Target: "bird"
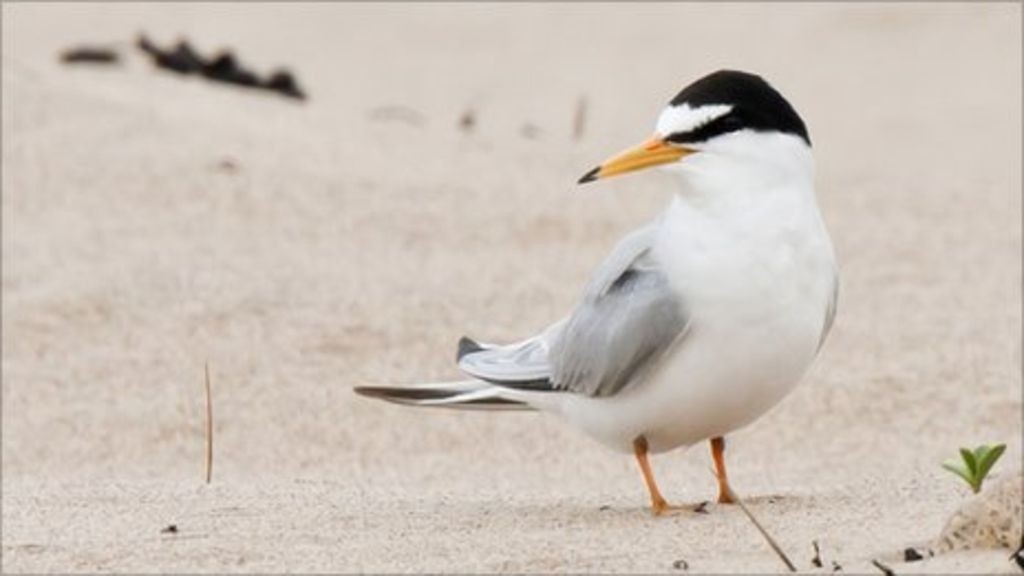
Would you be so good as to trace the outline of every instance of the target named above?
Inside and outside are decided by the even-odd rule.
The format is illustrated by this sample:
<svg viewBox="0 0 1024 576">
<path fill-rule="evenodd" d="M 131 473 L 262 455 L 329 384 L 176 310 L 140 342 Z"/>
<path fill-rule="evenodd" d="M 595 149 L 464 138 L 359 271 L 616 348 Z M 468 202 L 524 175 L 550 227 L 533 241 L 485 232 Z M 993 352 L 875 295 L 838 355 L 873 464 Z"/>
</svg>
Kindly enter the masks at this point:
<svg viewBox="0 0 1024 576">
<path fill-rule="evenodd" d="M 669 504 L 658 487 L 648 456 L 709 442 L 718 485 L 718 503 L 734 502 L 725 464 L 725 437 L 762 417 L 794 389 L 818 354 L 835 320 L 840 277 L 833 245 L 816 199 L 813 152 L 807 126 L 791 104 L 760 75 L 736 70 L 719 70 L 694 81 L 673 97 L 657 118 L 653 136 L 586 172 L 578 182 L 583 184 L 652 168 L 667 172 L 673 188 L 669 204 L 651 221 L 622 238 L 589 278 L 574 309 L 536 335 L 512 344 L 490 344 L 463 336 L 457 345 L 456 364 L 467 379 L 402 386 L 356 386 L 355 391 L 364 396 L 412 406 L 488 410 L 530 409 L 551 413 L 606 446 L 635 457 L 656 516 L 684 507 Z"/>
</svg>

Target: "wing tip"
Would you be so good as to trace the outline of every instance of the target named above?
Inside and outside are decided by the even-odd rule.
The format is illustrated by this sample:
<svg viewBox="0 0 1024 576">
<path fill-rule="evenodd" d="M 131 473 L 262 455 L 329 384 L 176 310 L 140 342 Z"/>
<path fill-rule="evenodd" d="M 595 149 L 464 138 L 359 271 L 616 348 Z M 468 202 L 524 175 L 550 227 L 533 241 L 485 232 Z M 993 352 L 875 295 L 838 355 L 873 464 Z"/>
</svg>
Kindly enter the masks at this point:
<svg viewBox="0 0 1024 576">
<path fill-rule="evenodd" d="M 466 336 L 462 336 L 459 341 L 457 350 L 456 361 L 459 362 L 467 355 L 484 350 L 485 348 L 476 341 Z"/>
<path fill-rule="evenodd" d="M 449 391 L 428 389 L 422 389 L 411 387 L 383 386 L 355 386 L 352 391 L 362 396 L 396 402 L 414 402 L 428 400 L 434 400 L 451 396 L 455 394 Z"/>
</svg>

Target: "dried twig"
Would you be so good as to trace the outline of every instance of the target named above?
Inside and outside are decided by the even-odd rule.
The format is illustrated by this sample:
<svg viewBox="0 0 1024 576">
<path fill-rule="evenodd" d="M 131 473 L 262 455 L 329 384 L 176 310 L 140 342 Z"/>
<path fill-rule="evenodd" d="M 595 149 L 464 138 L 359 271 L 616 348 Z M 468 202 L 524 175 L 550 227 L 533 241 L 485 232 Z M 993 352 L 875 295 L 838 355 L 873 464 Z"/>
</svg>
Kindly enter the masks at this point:
<svg viewBox="0 0 1024 576">
<path fill-rule="evenodd" d="M 876 559 L 872 559 L 871 563 L 877 568 L 885 574 L 885 576 L 896 576 L 895 572 L 889 567 Z"/>
<path fill-rule="evenodd" d="M 722 482 L 727 494 L 741 509 L 758 530 L 772 549 L 791 572 L 797 572 L 796 568 L 772 537 L 746 506 L 743 501 L 731 488 L 727 483 Z M 712 474 L 717 475 L 713 470 Z"/>
<path fill-rule="evenodd" d="M 60 58 L 62 63 L 69 64 L 85 63 L 102 64 L 118 64 L 120 60 L 120 56 L 118 52 L 105 46 L 82 46 L 68 49 L 61 53 Z"/>
<path fill-rule="evenodd" d="M 1024 535 L 1022 535 L 1021 540 L 1021 546 L 1009 557 L 1024 571 Z"/>
<path fill-rule="evenodd" d="M 209 484 L 212 479 L 213 451 L 213 424 L 212 401 L 209 367 L 208 361 L 205 365 L 205 387 L 206 409 L 206 483 Z"/>
<path fill-rule="evenodd" d="M 820 554 L 820 549 L 817 541 L 812 539 L 812 544 L 814 551 L 814 555 L 811 561 L 813 567 L 821 568 L 823 566 Z"/>
</svg>

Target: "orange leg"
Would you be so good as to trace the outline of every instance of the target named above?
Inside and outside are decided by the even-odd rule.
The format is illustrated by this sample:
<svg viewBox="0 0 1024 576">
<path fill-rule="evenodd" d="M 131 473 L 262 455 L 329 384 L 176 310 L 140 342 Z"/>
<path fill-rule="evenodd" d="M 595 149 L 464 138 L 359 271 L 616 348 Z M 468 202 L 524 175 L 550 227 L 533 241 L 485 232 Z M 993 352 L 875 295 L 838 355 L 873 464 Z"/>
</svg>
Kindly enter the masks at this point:
<svg viewBox="0 0 1024 576">
<path fill-rule="evenodd" d="M 646 485 L 650 494 L 651 500 L 652 513 L 657 516 L 663 514 L 672 508 L 660 493 L 647 457 L 648 451 L 648 445 L 646 440 L 643 436 L 639 436 L 633 441 L 634 453 L 642 473 Z"/>
<path fill-rule="evenodd" d="M 715 466 L 719 489 L 718 502 L 728 504 L 734 503 L 731 488 L 729 487 L 724 458 L 725 443 L 724 438 L 719 436 L 710 440 L 712 454 Z"/>
</svg>

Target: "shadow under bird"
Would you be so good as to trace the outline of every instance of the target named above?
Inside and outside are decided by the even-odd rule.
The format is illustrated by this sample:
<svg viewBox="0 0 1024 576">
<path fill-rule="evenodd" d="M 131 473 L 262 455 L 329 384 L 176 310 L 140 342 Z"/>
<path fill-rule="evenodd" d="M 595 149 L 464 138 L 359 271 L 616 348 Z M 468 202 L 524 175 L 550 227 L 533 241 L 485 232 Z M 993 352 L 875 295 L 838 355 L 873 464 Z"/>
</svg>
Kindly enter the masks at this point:
<svg viewBox="0 0 1024 576">
<path fill-rule="evenodd" d="M 720 502 L 731 502 L 724 460 L 724 436 L 757 420 L 793 389 L 817 355 L 832 325 L 838 296 L 838 274 L 833 247 L 816 202 L 811 141 L 804 122 L 787 100 L 759 75 L 724 69 L 697 80 L 679 93 L 659 115 L 653 137 L 586 172 L 580 184 L 657 166 L 675 176 L 675 193 L 666 209 L 648 224 L 624 237 L 595 271 L 574 310 L 536 336 L 508 345 L 485 344 L 464 337 L 458 344 L 458 367 L 471 378 L 464 381 L 401 386 L 365 386 L 354 389 L 360 394 L 407 405 L 489 410 L 534 409 L 554 414 L 609 447 L 636 455 L 656 515 L 672 509 L 657 487 L 647 456 L 709 440 L 718 478 Z"/>
</svg>

